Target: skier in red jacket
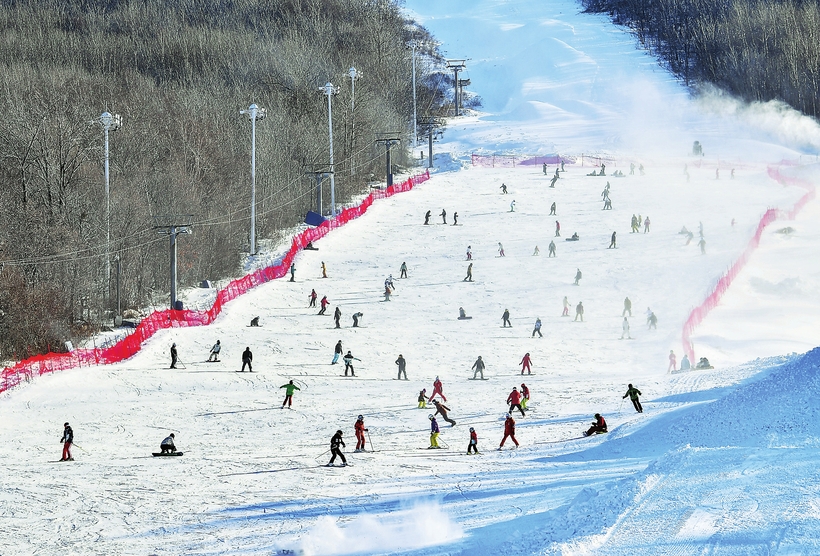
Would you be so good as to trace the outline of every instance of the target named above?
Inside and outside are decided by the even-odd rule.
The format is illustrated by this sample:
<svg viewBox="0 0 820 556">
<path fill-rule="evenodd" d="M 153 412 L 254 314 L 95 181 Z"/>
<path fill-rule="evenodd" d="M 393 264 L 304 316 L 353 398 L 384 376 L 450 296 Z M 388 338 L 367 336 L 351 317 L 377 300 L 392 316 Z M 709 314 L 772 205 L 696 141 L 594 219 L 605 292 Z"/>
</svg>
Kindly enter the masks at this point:
<svg viewBox="0 0 820 556">
<path fill-rule="evenodd" d="M 446 402 L 447 400 L 442 391 L 442 384 L 437 375 L 433 385 L 433 391 L 429 399 L 432 403 L 434 396 L 438 395 Z"/>
<path fill-rule="evenodd" d="M 320 302 L 321 308 L 318 314 L 320 315 L 324 315 L 327 307 L 329 304 L 329 300 L 328 302 L 327 296 L 323 296 Z"/>
<path fill-rule="evenodd" d="M 513 389 L 507 398 L 507 402 L 510 406 L 509 413 L 512 413 L 515 407 L 517 407 L 521 413 L 522 417 L 525 416 L 524 410 L 521 406 L 521 398 L 520 394 L 517 389 L 517 387 L 513 387 Z"/>
<path fill-rule="evenodd" d="M 504 436 L 498 449 L 501 450 L 507 438 L 510 437 L 515 444 L 516 449 L 519 445 L 515 437 L 515 422 L 511 415 L 508 412 L 504 425 Z"/>
<path fill-rule="evenodd" d="M 361 452 L 365 451 L 365 437 L 364 433 L 369 430 L 364 426 L 363 416 L 359 415 L 355 424 L 354 428 L 357 441 L 355 452 Z"/>
<path fill-rule="evenodd" d="M 596 421 L 592 423 L 592 425 L 585 433 L 584 431 L 584 436 L 589 436 L 593 434 L 600 433 L 607 433 L 607 425 L 603 416 L 596 412 L 595 417 Z"/>
<path fill-rule="evenodd" d="M 530 354 L 528 353 L 527 352 L 520 363 L 522 366 L 521 374 L 523 375 L 525 369 L 527 372 L 527 374 L 531 374 L 531 361 Z"/>
<path fill-rule="evenodd" d="M 474 428 L 470 426 L 469 432 L 470 430 L 470 440 L 468 445 L 467 454 L 469 455 L 472 453 L 478 454 L 477 445 L 477 435 Z"/>
</svg>

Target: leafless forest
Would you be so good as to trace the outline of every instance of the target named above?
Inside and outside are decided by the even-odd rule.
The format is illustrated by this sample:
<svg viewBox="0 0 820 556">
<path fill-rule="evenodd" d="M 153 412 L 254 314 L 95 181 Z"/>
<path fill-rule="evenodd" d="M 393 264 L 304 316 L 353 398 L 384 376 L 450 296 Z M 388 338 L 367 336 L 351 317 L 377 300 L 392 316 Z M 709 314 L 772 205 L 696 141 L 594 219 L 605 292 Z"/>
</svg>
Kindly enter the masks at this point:
<svg viewBox="0 0 820 556">
<path fill-rule="evenodd" d="M 110 133 L 110 261 L 120 260 L 122 309 L 142 307 L 168 290 L 168 239 L 152 229 L 154 215 L 193 214 L 194 234 L 179 238 L 179 274 L 181 287 L 237 274 L 242 253 L 248 251 L 250 207 L 250 122 L 238 112 L 253 102 L 267 109 L 267 118 L 257 123 L 257 238 L 269 238 L 300 221 L 315 204 L 314 181 L 304 175 L 305 164 L 328 162 L 327 99 L 317 89 L 329 80 L 340 89 L 333 103 L 337 203 L 365 190 L 370 179 L 384 177 L 383 153 L 372 144 L 376 132 L 397 131 L 409 137 L 412 118 L 411 40 L 417 40 L 417 91 L 420 117 L 438 114 L 451 81 L 442 73 L 436 44 L 424 29 L 403 19 L 395 0 L 1 0 L 0 5 L 0 188 L 0 361 L 61 348 L 63 342 L 91 332 L 113 318 L 114 288 L 107 275 L 103 131 L 97 120 L 104 110 L 122 115 L 123 127 Z M 351 65 L 363 73 L 355 85 L 355 114 L 351 109 Z"/>
</svg>

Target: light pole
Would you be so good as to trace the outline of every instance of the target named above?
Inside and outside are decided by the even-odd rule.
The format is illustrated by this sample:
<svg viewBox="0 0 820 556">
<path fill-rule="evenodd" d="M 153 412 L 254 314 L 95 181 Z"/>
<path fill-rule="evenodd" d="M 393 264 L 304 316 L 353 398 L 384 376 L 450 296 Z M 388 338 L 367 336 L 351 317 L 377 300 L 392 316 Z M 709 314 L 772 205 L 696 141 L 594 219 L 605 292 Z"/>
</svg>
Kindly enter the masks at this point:
<svg viewBox="0 0 820 556">
<path fill-rule="evenodd" d="M 99 116 L 97 121 L 103 127 L 104 133 L 104 149 L 105 153 L 104 164 L 105 198 L 106 196 L 106 212 L 105 216 L 106 224 L 106 259 L 107 293 L 106 298 L 110 297 L 111 268 L 110 251 L 110 183 L 109 160 L 109 131 L 114 131 L 120 128 L 122 124 L 122 117 L 118 114 L 112 114 L 106 111 Z"/>
<path fill-rule="evenodd" d="M 324 86 L 319 88 L 318 90 L 327 96 L 328 108 L 329 145 L 329 158 L 331 169 L 334 167 L 333 146 L 332 106 L 331 97 L 339 92 L 339 88 L 335 87 L 328 81 Z M 332 216 L 334 219 L 336 215 L 335 198 L 335 173 L 330 173 L 331 189 L 331 210 Z"/>
<path fill-rule="evenodd" d="M 355 67 L 351 67 L 348 71 L 348 75 L 351 79 L 351 87 L 352 85 L 351 94 L 351 176 L 355 174 L 355 132 L 354 134 L 355 126 L 355 81 L 362 76 L 362 72 L 358 71 Z"/>
<path fill-rule="evenodd" d="M 251 165 L 251 212 L 250 235 L 250 248 L 249 255 L 256 255 L 255 207 L 256 203 L 255 164 L 255 136 L 256 122 L 265 118 L 267 111 L 263 108 L 259 107 L 255 104 L 251 104 L 247 110 L 240 110 L 240 114 L 247 115 L 252 125 Z"/>
<path fill-rule="evenodd" d="M 416 80 L 416 61 L 415 59 L 416 49 L 418 45 L 416 41 L 411 41 L 410 45 L 412 49 L 412 78 L 413 100 L 413 147 L 417 146 L 417 128 L 418 124 L 417 115 Z"/>
</svg>

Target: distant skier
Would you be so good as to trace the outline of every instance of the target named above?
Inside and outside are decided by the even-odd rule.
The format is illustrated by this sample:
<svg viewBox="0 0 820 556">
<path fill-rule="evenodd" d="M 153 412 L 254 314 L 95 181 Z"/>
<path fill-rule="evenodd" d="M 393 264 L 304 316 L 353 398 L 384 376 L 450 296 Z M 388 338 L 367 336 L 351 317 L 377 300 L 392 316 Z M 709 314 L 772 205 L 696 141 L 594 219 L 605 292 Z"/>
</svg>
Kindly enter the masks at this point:
<svg viewBox="0 0 820 556">
<path fill-rule="evenodd" d="M 468 281 L 472 282 L 473 280 L 472 275 L 472 271 L 473 263 L 471 262 L 468 266 L 467 270 L 467 274 L 463 281 Z"/>
<path fill-rule="evenodd" d="M 611 242 L 608 248 L 609 249 L 616 248 L 616 231 L 613 231 L 611 237 Z"/>
<path fill-rule="evenodd" d="M 425 215 L 424 225 L 429 225 L 429 220 L 431 216 L 431 212 L 432 211 L 428 210 Z"/>
<path fill-rule="evenodd" d="M 645 169 L 643 165 L 641 163 L 639 166 L 639 172 L 641 176 L 645 175 Z"/>
<path fill-rule="evenodd" d="M 554 188 L 556 183 L 557 183 L 558 177 L 557 175 L 551 179 L 549 187 L 552 188 Z"/>
<path fill-rule="evenodd" d="M 513 389 L 508 396 L 506 401 L 510 406 L 509 413 L 511 414 L 516 407 L 521 413 L 522 417 L 526 416 L 524 410 L 521 406 L 521 398 L 520 394 L 517 389 L 517 387 L 513 387 Z"/>
<path fill-rule="evenodd" d="M 451 426 L 455 426 L 456 421 L 449 418 L 447 413 L 450 409 L 446 406 L 441 403 L 437 400 L 433 401 L 433 403 L 436 407 L 436 411 L 434 415 L 440 414 L 444 420 L 448 422 Z"/>
<path fill-rule="evenodd" d="M 386 285 L 383 293 L 384 297 L 384 301 L 390 301 L 390 296 L 392 295 L 392 291 L 389 286 Z"/>
<path fill-rule="evenodd" d="M 657 329 L 657 318 L 653 311 L 649 316 L 648 321 L 648 329 Z"/>
<path fill-rule="evenodd" d="M 472 257 L 471 246 L 468 246 L 466 253 L 466 260 L 472 260 Z"/>
<path fill-rule="evenodd" d="M 209 357 L 207 361 L 210 362 L 219 362 L 219 355 L 221 348 L 220 340 L 217 340 L 216 344 L 212 347 Z"/>
<path fill-rule="evenodd" d="M 513 201 L 510 204 L 510 212 L 515 212 L 515 200 L 511 200 Z"/>
<path fill-rule="evenodd" d="M 579 302 L 575 309 L 576 313 L 574 321 L 578 321 L 580 317 L 580 321 L 583 322 L 584 308 L 582 302 Z"/>
<path fill-rule="evenodd" d="M 322 278 L 328 278 L 326 270 L 326 265 L 324 261 L 323 260 L 321 264 L 322 274 Z"/>
<path fill-rule="evenodd" d="M 609 198 L 610 186 L 609 182 L 608 181 L 605 187 L 602 191 L 601 196 L 602 200 L 605 200 Z"/>
<path fill-rule="evenodd" d="M 418 399 L 418 408 L 426 408 L 426 403 L 429 398 L 426 394 L 426 389 L 422 389 L 419 394 Z"/>
<path fill-rule="evenodd" d="M 560 237 L 560 225 L 559 221 L 556 220 L 555 223 L 555 237 Z"/>
<path fill-rule="evenodd" d="M 600 169 L 599 176 L 604 176 L 606 175 L 605 172 L 606 167 L 604 163 L 601 163 L 601 167 Z"/>
<path fill-rule="evenodd" d="M 458 214 L 459 213 L 455 212 L 453 214 L 453 226 L 457 226 Z"/>
<path fill-rule="evenodd" d="M 482 381 L 485 378 L 483 373 L 485 369 L 485 364 L 482 358 L 483 357 L 479 355 L 477 359 L 471 368 L 474 372 L 473 380 L 475 380 L 480 373 Z"/>
<path fill-rule="evenodd" d="M 564 160 L 562 159 L 560 163 L 560 170 L 561 172 L 565 172 L 564 164 L 565 164 Z"/>
<path fill-rule="evenodd" d="M 550 211 L 549 215 L 557 215 L 556 212 L 557 209 L 556 204 L 554 201 L 551 205 Z"/>
<path fill-rule="evenodd" d="M 470 439 L 468 444 L 467 453 L 468 455 L 473 454 L 478 454 L 479 452 L 477 448 L 477 434 L 474 428 L 470 426 L 469 430 L 470 434 Z"/>
<path fill-rule="evenodd" d="M 175 440 L 174 442 L 175 436 L 172 432 L 170 435 L 161 441 L 160 448 L 160 453 L 163 454 L 169 453 L 171 454 L 176 453 Z"/>
<path fill-rule="evenodd" d="M 601 210 L 612 210 L 612 203 L 610 198 L 608 197 L 607 197 L 604 202 L 603 209 Z"/>
<path fill-rule="evenodd" d="M 530 399 L 530 392 L 526 384 L 522 383 L 521 386 L 521 406 L 526 412 L 527 408 L 527 405 Z"/>
<path fill-rule="evenodd" d="M 345 447 L 346 446 L 342 439 L 343 433 L 341 430 L 337 430 L 331 439 L 330 444 L 330 449 L 332 456 L 330 462 L 325 466 L 332 467 L 337 456 L 341 459 L 343 467 L 347 465 L 345 456 L 341 451 L 340 446 Z"/>
<path fill-rule="evenodd" d="M 286 389 L 286 394 L 283 402 L 281 407 L 284 408 L 286 403 L 290 409 L 292 406 L 292 397 L 295 391 L 301 389 L 295 385 L 292 379 L 286 384 L 279 387 Z"/>
<path fill-rule="evenodd" d="M 395 363 L 398 367 L 398 375 L 396 379 L 401 380 L 403 373 L 404 375 L 404 380 L 408 380 L 406 373 L 406 361 L 400 353 Z"/>
<path fill-rule="evenodd" d="M 533 256 L 539 256 L 540 252 L 539 248 L 536 244 L 533 254 Z"/>
<path fill-rule="evenodd" d="M 519 364 L 522 364 L 521 375 L 523 375 L 525 370 L 527 371 L 527 374 L 531 374 L 531 365 L 532 363 L 529 352 L 527 352 Z"/>
<path fill-rule="evenodd" d="M 571 305 L 569 301 L 567 296 L 565 296 L 562 301 L 563 307 L 562 317 L 566 316 L 567 318 L 569 315 L 569 309 Z"/>
<path fill-rule="evenodd" d="M 354 368 L 352 363 L 354 360 L 358 361 L 362 361 L 352 355 L 351 351 L 348 351 L 343 358 L 345 365 L 345 375 L 343 376 L 347 376 L 348 368 L 351 372 L 351 376 L 355 376 Z"/>
<path fill-rule="evenodd" d="M 706 250 L 706 242 L 705 238 L 701 237 L 700 241 L 698 243 L 699 248 L 700 246 L 701 254 L 705 256 Z"/>
<path fill-rule="evenodd" d="M 556 257 L 556 246 L 552 239 L 548 247 L 548 257 Z"/>
<path fill-rule="evenodd" d="M 289 281 L 291 282 L 295 282 L 295 263 L 292 263 L 291 267 L 290 268 L 290 272 L 291 276 Z"/>
<path fill-rule="evenodd" d="M 334 355 L 332 360 L 331 365 L 333 365 L 337 364 L 340 357 L 343 352 L 342 342 L 340 339 L 335 346 L 334 349 Z"/>
<path fill-rule="evenodd" d="M 395 291 L 395 286 L 393 281 L 392 274 L 390 274 L 385 280 L 384 285 L 392 291 Z"/>
<path fill-rule="evenodd" d="M 631 230 L 633 230 L 629 233 L 635 233 L 639 232 L 637 216 L 633 213 L 631 221 Z"/>
<path fill-rule="evenodd" d="M 595 417 L 596 421 L 592 423 L 592 426 L 588 430 L 584 432 L 584 436 L 589 436 L 596 433 L 604 433 L 608 432 L 607 425 L 603 416 L 596 412 Z"/>
<path fill-rule="evenodd" d="M 691 364 L 687 354 L 685 354 L 682 359 L 681 361 L 680 370 L 683 371 L 690 370 L 691 368 Z"/>
<path fill-rule="evenodd" d="M 400 268 L 400 278 L 408 278 L 406 262 L 403 262 Z"/>
<path fill-rule="evenodd" d="M 554 176 L 555 178 L 559 178 L 559 169 L 557 166 L 555 172 Z"/>
<path fill-rule="evenodd" d="M 505 253 L 502 245 L 501 242 L 498 242 L 498 252 L 500 257 L 504 257 L 505 255 Z"/>
<path fill-rule="evenodd" d="M 324 315 L 326 311 L 327 306 L 329 305 L 329 300 L 328 302 L 327 296 L 323 296 L 320 302 L 320 306 L 321 306 L 320 310 L 318 314 L 320 315 Z"/>
<path fill-rule="evenodd" d="M 178 360 L 178 354 L 177 350 L 176 345 L 177 344 L 173 343 L 170 349 L 170 353 L 171 359 L 170 369 L 177 369 L 176 364 Z"/>
<path fill-rule="evenodd" d="M 354 328 L 359 327 L 359 320 L 363 317 L 363 313 L 361 312 L 357 312 L 352 314 L 353 326 Z"/>
<path fill-rule="evenodd" d="M 623 317 L 622 330 L 622 335 L 620 339 L 624 339 L 624 335 L 626 335 L 628 339 L 631 339 L 630 330 L 630 326 L 627 317 Z"/>
<path fill-rule="evenodd" d="M 467 320 L 473 318 L 467 316 L 465 311 L 463 307 L 459 307 L 459 315 L 458 319 L 461 320 Z"/>
<path fill-rule="evenodd" d="M 432 414 L 427 416 L 431 423 L 430 445 L 429 448 L 432 449 L 436 449 L 441 448 L 438 444 L 437 440 L 440 433 L 439 427 L 434 415 Z"/>
<path fill-rule="evenodd" d="M 580 281 L 582 278 L 582 274 L 579 268 L 577 271 L 575 277 L 574 285 L 578 286 Z"/>
<path fill-rule="evenodd" d="M 647 216 L 644 220 L 644 233 L 648 233 L 650 229 L 650 218 Z"/>
<path fill-rule="evenodd" d="M 632 315 L 632 305 L 631 301 L 627 296 L 624 300 L 624 308 L 621 316 L 625 316 L 628 311 L 630 318 Z"/>
<path fill-rule="evenodd" d="M 249 347 L 246 347 L 246 350 L 242 354 L 242 368 L 240 372 L 244 372 L 246 365 L 250 372 L 254 372 L 252 370 L 252 362 L 253 356 L 251 351 Z"/>
<path fill-rule="evenodd" d="M 543 165 L 542 170 L 544 175 L 548 174 L 547 173 L 547 166 L 546 161 Z"/>
<path fill-rule="evenodd" d="M 503 182 L 500 188 L 502 190 L 502 194 L 507 194 L 507 187 Z"/>
<path fill-rule="evenodd" d="M 316 307 L 316 301 L 318 297 L 318 295 L 314 288 L 313 290 L 312 288 L 309 298 L 309 307 Z"/>
<path fill-rule="evenodd" d="M 368 429 L 364 425 L 364 419 L 362 415 L 359 415 L 356 422 L 354 426 L 354 430 L 357 441 L 355 452 L 364 452 L 366 444 L 365 439 L 365 432 L 368 432 Z"/>
<path fill-rule="evenodd" d="M 531 337 L 535 337 L 536 333 L 540 336 L 539 337 L 543 338 L 543 334 L 541 332 L 541 328 L 542 324 L 540 318 L 537 318 L 535 322 L 534 329 Z"/>
<path fill-rule="evenodd" d="M 626 393 L 621 399 L 626 399 L 627 396 L 629 396 L 632 402 L 635 409 L 639 414 L 643 412 L 642 406 L 639 400 L 639 396 L 643 394 L 636 388 L 634 388 L 632 384 L 628 384 L 628 389 Z"/>
<path fill-rule="evenodd" d="M 439 216 L 441 216 L 443 221 L 443 224 L 447 225 L 446 218 L 446 210 L 442 209 L 442 210 Z"/>
<path fill-rule="evenodd" d="M 251 320 L 249 326 L 252 327 L 257 327 L 261 326 L 259 324 L 260 317 L 258 316 L 257 316 L 252 319 Z"/>
<path fill-rule="evenodd" d="M 446 403 L 447 399 L 443 393 L 443 386 L 438 376 L 436 376 L 433 385 L 433 391 L 431 395 L 428 399 L 428 401 L 432 402 L 434 397 L 437 395 L 441 397 Z"/>
<path fill-rule="evenodd" d="M 335 328 L 340 328 L 340 323 L 341 313 L 342 315 L 340 308 L 337 306 L 334 312 Z"/>
<path fill-rule="evenodd" d="M 71 447 L 73 443 L 73 430 L 67 421 L 64 425 L 64 432 L 62 437 L 60 441 L 63 445 L 62 457 L 60 461 L 75 461 L 71 453 Z"/>
<path fill-rule="evenodd" d="M 503 314 L 502 315 L 502 321 L 503 327 L 507 327 L 509 325 L 511 328 L 510 315 L 509 310 L 505 309 Z"/>
<path fill-rule="evenodd" d="M 669 365 L 667 371 L 667 372 L 672 371 L 676 371 L 677 367 L 676 356 L 673 350 L 670 350 L 669 356 L 668 357 L 669 361 Z"/>
<path fill-rule="evenodd" d="M 635 168 L 635 164 L 634 163 L 630 163 L 630 175 L 634 175 Z"/>
<path fill-rule="evenodd" d="M 514 443 L 516 448 L 520 446 L 515 436 L 515 422 L 510 413 L 507 412 L 504 425 L 504 435 L 498 450 L 502 449 L 508 437 L 511 438 Z"/>
</svg>

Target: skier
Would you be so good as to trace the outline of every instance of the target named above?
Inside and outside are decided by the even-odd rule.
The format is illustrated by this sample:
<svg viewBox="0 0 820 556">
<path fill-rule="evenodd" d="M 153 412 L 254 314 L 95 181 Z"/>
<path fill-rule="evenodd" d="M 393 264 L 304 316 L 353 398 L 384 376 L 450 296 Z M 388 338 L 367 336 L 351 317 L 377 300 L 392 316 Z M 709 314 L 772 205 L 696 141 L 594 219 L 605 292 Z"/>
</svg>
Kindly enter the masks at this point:
<svg viewBox="0 0 820 556">
<path fill-rule="evenodd" d="M 504 435 L 502 439 L 501 443 L 498 449 L 500 451 L 503 447 L 508 437 L 511 438 L 514 443 L 516 448 L 520 446 L 515 436 L 515 422 L 510 413 L 507 413 L 504 425 Z"/>
<path fill-rule="evenodd" d="M 160 445 L 160 449 L 162 454 L 169 453 L 173 454 L 177 451 L 176 449 L 174 440 L 175 436 L 172 432 L 169 436 L 162 440 Z"/>
<path fill-rule="evenodd" d="M 550 211 L 549 215 L 557 215 L 556 212 L 557 209 L 556 204 L 554 201 L 551 205 Z"/>
<path fill-rule="evenodd" d="M 609 198 L 610 185 L 608 181 L 607 183 L 601 194 L 602 201 L 603 200 L 605 200 Z"/>
<path fill-rule="evenodd" d="M 644 233 L 648 233 L 648 232 L 650 228 L 650 218 L 647 216 L 644 221 Z"/>
<path fill-rule="evenodd" d="M 606 167 L 604 163 L 601 163 L 601 166 L 599 174 L 601 176 L 605 176 L 605 169 Z"/>
<path fill-rule="evenodd" d="M 641 163 L 639 166 L 639 171 L 641 176 L 645 175 L 645 170 L 643 165 Z"/>
<path fill-rule="evenodd" d="M 534 251 L 533 256 L 538 256 L 540 253 L 539 247 L 536 244 Z"/>
<path fill-rule="evenodd" d="M 577 269 L 577 272 L 576 272 L 574 285 L 579 285 L 579 282 L 582 277 L 582 274 L 580 270 L 581 269 Z"/>
<path fill-rule="evenodd" d="M 511 414 L 516 406 L 521 413 L 522 417 L 526 415 L 521 405 L 521 399 L 520 394 L 517 389 L 517 387 L 513 387 L 513 389 L 510 393 L 506 401 L 510 406 L 509 413 Z"/>
<path fill-rule="evenodd" d="M 648 329 L 657 329 L 657 318 L 653 311 L 649 316 L 648 321 Z"/>
<path fill-rule="evenodd" d="M 511 200 L 513 201 L 510 204 L 510 212 L 515 212 L 515 200 Z"/>
<path fill-rule="evenodd" d="M 604 205 L 602 210 L 612 210 L 612 205 L 611 200 L 608 196 L 604 201 Z"/>
<path fill-rule="evenodd" d="M 455 212 L 453 214 L 453 226 L 457 226 L 458 214 L 459 213 Z"/>
<path fill-rule="evenodd" d="M 318 314 L 320 315 L 324 315 L 326 311 L 326 309 L 329 304 L 329 302 L 326 295 L 324 296 L 323 296 L 320 302 L 320 306 L 321 306 L 320 310 Z"/>
<path fill-rule="evenodd" d="M 250 372 L 254 372 L 252 370 L 252 360 L 253 356 L 251 351 L 249 347 L 246 348 L 242 355 L 242 368 L 240 372 L 244 372 L 246 364 Z"/>
<path fill-rule="evenodd" d="M 691 368 L 691 364 L 687 354 L 685 354 L 682 359 L 681 361 L 680 370 L 683 371 L 690 370 Z"/>
<path fill-rule="evenodd" d="M 622 335 L 620 339 L 623 339 L 625 334 L 629 340 L 630 338 L 631 340 L 629 321 L 628 323 L 628 318 L 624 316 L 623 318 L 622 329 Z"/>
<path fill-rule="evenodd" d="M 507 187 L 503 182 L 500 188 L 502 190 L 502 194 L 507 194 Z"/>
<path fill-rule="evenodd" d="M 501 243 L 502 242 L 498 242 L 498 249 L 499 255 L 500 257 L 504 257 L 505 255 L 503 247 Z"/>
<path fill-rule="evenodd" d="M 433 391 L 431 395 L 428 400 L 432 402 L 434 397 L 438 394 L 446 403 L 447 399 L 443 393 L 443 386 L 438 376 L 437 375 L 433 384 Z"/>
<path fill-rule="evenodd" d="M 560 170 L 561 172 L 565 172 L 564 163 L 565 165 L 563 158 L 560 163 Z"/>
<path fill-rule="evenodd" d="M 395 363 L 398 367 L 398 374 L 397 379 L 400 380 L 403 373 L 404 375 L 404 380 L 408 380 L 406 373 L 406 361 L 400 353 Z"/>
<path fill-rule="evenodd" d="M 635 409 L 639 414 L 643 412 L 642 406 L 639 400 L 639 396 L 643 394 L 636 388 L 634 388 L 632 384 L 628 384 L 628 389 L 626 393 L 621 399 L 626 399 L 627 396 L 629 396 L 632 402 Z"/>
<path fill-rule="evenodd" d="M 217 340 L 216 344 L 211 349 L 209 357 L 208 362 L 219 362 L 219 359 L 218 359 L 221 348 L 220 340 Z"/>
<path fill-rule="evenodd" d="M 450 409 L 446 406 L 441 403 L 437 400 L 433 401 L 433 403 L 436 407 L 436 411 L 434 415 L 440 414 L 444 420 L 448 422 L 451 426 L 455 426 L 456 421 L 449 418 L 447 413 Z"/>
<path fill-rule="evenodd" d="M 437 441 L 440 431 L 438 424 L 433 414 L 429 414 L 428 418 L 431 422 L 430 449 L 436 449 L 440 448 Z"/>
<path fill-rule="evenodd" d="M 418 399 L 418 408 L 426 408 L 426 402 L 429 398 L 426 395 L 426 389 L 422 389 L 419 394 Z"/>
<path fill-rule="evenodd" d="M 472 260 L 471 246 L 468 246 L 466 254 L 466 260 Z"/>
<path fill-rule="evenodd" d="M 363 415 L 359 415 L 356 422 L 354 426 L 354 430 L 357 441 L 355 452 L 364 452 L 366 444 L 365 441 L 365 432 L 368 432 L 368 430 L 364 425 Z"/>
<path fill-rule="evenodd" d="M 541 332 L 541 328 L 542 324 L 540 318 L 537 318 L 535 322 L 534 329 L 531 337 L 534 337 L 536 333 L 540 336 L 539 337 L 543 338 L 543 334 Z"/>
<path fill-rule="evenodd" d="M 342 342 L 340 339 L 335 346 L 333 359 L 330 365 L 334 365 L 338 363 L 338 360 L 341 355 L 343 351 Z"/>
<path fill-rule="evenodd" d="M 406 278 L 408 277 L 407 272 L 407 267 L 406 262 L 403 262 L 400 268 L 400 278 Z"/>
<path fill-rule="evenodd" d="M 616 233 L 614 230 L 611 236 L 611 242 L 608 248 L 609 249 L 616 248 Z"/>
<path fill-rule="evenodd" d="M 557 174 L 555 177 L 554 175 L 550 182 L 550 188 L 554 188 L 558 178 Z"/>
<path fill-rule="evenodd" d="M 568 311 L 569 313 L 570 303 L 566 295 L 563 299 L 563 308 L 562 317 L 565 316 L 569 316 Z"/>
<path fill-rule="evenodd" d="M 354 329 L 355 327 L 359 327 L 359 319 L 363 318 L 363 313 L 361 312 L 357 312 L 353 314 L 352 315 L 353 325 Z"/>
<path fill-rule="evenodd" d="M 503 314 L 502 315 L 502 319 L 503 327 L 507 327 L 509 325 L 511 328 L 511 323 L 509 319 L 510 315 L 509 310 L 505 309 Z"/>
<path fill-rule="evenodd" d="M 170 349 L 171 362 L 170 369 L 176 369 L 176 364 L 178 359 L 178 355 L 176 345 L 177 344 L 173 343 Z"/>
<path fill-rule="evenodd" d="M 625 316 L 628 311 L 630 318 L 632 315 L 632 305 L 631 301 L 627 296 L 624 301 L 624 308 L 621 316 Z"/>
<path fill-rule="evenodd" d="M 469 455 L 472 453 L 479 454 L 477 447 L 477 435 L 474 428 L 470 426 L 469 432 L 470 430 L 470 439 L 467 450 L 467 454 Z"/>
<path fill-rule="evenodd" d="M 523 382 L 521 385 L 521 406 L 526 412 L 527 408 L 527 405 L 529 401 L 530 397 L 530 393 L 528 388 Z"/>
<path fill-rule="evenodd" d="M 315 293 L 315 289 L 312 289 L 309 298 L 309 307 L 316 307 L 316 302 L 318 295 L 316 291 Z"/>
<path fill-rule="evenodd" d="M 471 262 L 468 266 L 467 273 L 466 277 L 462 280 L 464 281 L 468 281 L 472 282 L 473 280 L 472 275 L 472 271 L 473 263 Z"/>
<path fill-rule="evenodd" d="M 345 456 L 341 451 L 339 447 L 346 447 L 346 446 L 342 439 L 343 433 L 341 430 L 337 430 L 331 439 L 330 444 L 330 450 L 332 455 L 331 459 L 328 464 L 325 465 L 328 467 L 332 466 L 337 456 L 341 459 L 343 467 L 347 465 Z"/>
<path fill-rule="evenodd" d="M 633 213 L 631 221 L 631 230 L 633 230 L 629 233 L 636 233 L 639 231 L 638 228 L 638 223 L 637 216 Z"/>
<path fill-rule="evenodd" d="M 543 165 L 542 170 L 544 175 L 548 174 L 547 173 L 547 166 L 546 161 Z"/>
<path fill-rule="evenodd" d="M 443 224 L 447 225 L 446 218 L 446 212 L 443 208 L 442 211 L 439 216 L 441 216 L 443 220 Z"/>
<path fill-rule="evenodd" d="M 345 376 L 347 376 L 348 369 L 350 368 L 351 376 L 355 376 L 354 368 L 352 362 L 353 360 L 360 361 L 360 359 L 356 358 L 352 355 L 351 351 L 348 351 L 343 358 L 345 365 Z"/>
<path fill-rule="evenodd" d="M 555 241 L 551 241 L 548 248 L 548 250 L 549 248 L 548 257 L 556 257 L 556 246 L 554 242 Z"/>
<path fill-rule="evenodd" d="M 579 317 L 582 323 L 583 321 L 584 308 L 581 301 L 580 301 L 576 307 L 576 313 L 574 321 L 578 321 Z"/>
<path fill-rule="evenodd" d="M 431 212 L 432 211 L 428 210 L 425 215 L 424 225 L 429 225 L 429 220 L 431 216 Z"/>
<path fill-rule="evenodd" d="M 328 278 L 326 271 L 326 266 L 324 261 L 323 260 L 321 264 L 322 272 L 322 278 Z"/>
<path fill-rule="evenodd" d="M 74 461 L 70 450 L 73 443 L 73 430 L 67 421 L 64 425 L 64 433 L 60 441 L 63 445 L 63 449 L 61 461 Z"/>
<path fill-rule="evenodd" d="M 291 267 L 290 268 L 290 272 L 291 276 L 289 281 L 291 282 L 295 282 L 295 263 L 292 263 Z"/>
<path fill-rule="evenodd" d="M 670 350 L 669 356 L 668 357 L 669 361 L 669 365 L 667 371 L 668 373 L 671 369 L 671 371 L 675 371 L 677 370 L 676 365 L 677 365 L 676 360 L 676 356 L 673 350 Z"/>
<path fill-rule="evenodd" d="M 634 163 L 630 163 L 630 175 L 634 175 L 635 167 Z"/>
<path fill-rule="evenodd" d="M 527 374 L 531 374 L 531 360 L 529 352 L 527 352 L 520 363 L 518 363 L 522 365 L 521 375 L 523 375 L 525 370 L 527 371 Z"/>
<path fill-rule="evenodd" d="M 393 281 L 392 274 L 390 274 L 385 280 L 385 287 L 386 287 L 391 289 L 391 291 L 395 291 L 395 287 Z"/>
<path fill-rule="evenodd" d="M 286 384 L 279 387 L 286 389 L 286 394 L 284 400 L 282 404 L 283 409 L 287 403 L 289 410 L 292 406 L 292 397 L 295 391 L 300 389 L 298 386 L 294 385 L 294 381 L 292 379 Z"/>
<path fill-rule="evenodd" d="M 384 294 L 384 301 L 390 301 L 390 297 L 392 293 L 392 291 L 389 286 L 386 285 L 385 287 Z"/>
<path fill-rule="evenodd" d="M 475 380 L 480 372 L 482 381 L 484 378 L 483 372 L 485 368 L 484 360 L 479 355 L 477 359 L 471 368 L 474 370 L 474 375 L 473 379 Z"/>
<path fill-rule="evenodd" d="M 559 221 L 556 220 L 555 223 L 555 237 L 560 237 L 560 225 Z"/>
<path fill-rule="evenodd" d="M 583 433 L 584 436 L 589 436 L 596 433 L 604 433 L 608 432 L 607 425 L 603 416 L 596 412 L 595 417 L 596 421 L 592 423 L 592 426 L 588 430 Z"/>
<path fill-rule="evenodd" d="M 340 328 L 340 318 L 342 313 L 341 312 L 339 307 L 337 306 L 334 312 L 335 328 Z"/>
<path fill-rule="evenodd" d="M 559 178 L 560 177 L 559 174 L 559 169 L 557 166 L 556 169 L 554 176 L 555 178 Z"/>
<path fill-rule="evenodd" d="M 702 255 L 706 253 L 705 249 L 706 245 L 706 242 L 704 237 L 701 237 L 700 241 L 698 242 L 698 246 L 700 247 Z"/>
</svg>

